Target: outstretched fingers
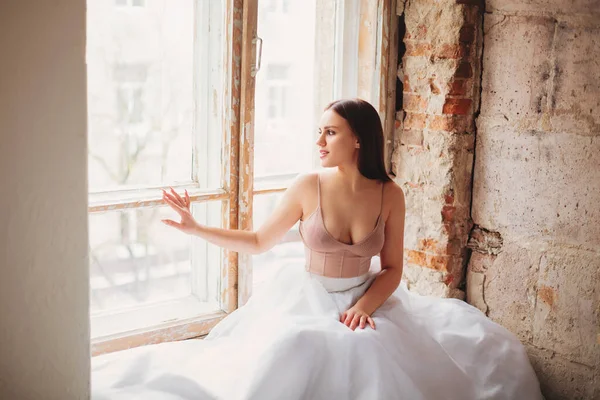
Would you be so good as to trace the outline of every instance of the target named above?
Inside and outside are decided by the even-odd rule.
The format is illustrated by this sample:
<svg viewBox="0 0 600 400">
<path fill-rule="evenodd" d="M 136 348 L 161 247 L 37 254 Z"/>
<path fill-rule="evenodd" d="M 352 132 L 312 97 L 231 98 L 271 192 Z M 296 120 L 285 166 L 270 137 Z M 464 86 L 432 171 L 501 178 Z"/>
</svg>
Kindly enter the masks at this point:
<svg viewBox="0 0 600 400">
<path fill-rule="evenodd" d="M 185 207 L 185 206 L 182 201 L 179 200 L 176 196 L 172 194 L 167 192 L 165 189 L 161 189 L 163 193 L 163 198 L 168 199 L 173 203 L 180 207 Z"/>
<path fill-rule="evenodd" d="M 180 205 L 180 206 L 185 207 L 186 205 L 186 204 L 182 197 L 171 187 L 170 188 L 170 189 L 173 195 L 177 200 Z"/>
<path fill-rule="evenodd" d="M 170 194 L 168 193 L 163 189 L 161 189 L 163 193 L 163 199 L 167 199 L 171 200 L 171 202 L 178 204 L 178 202 L 176 198 Z"/>
<path fill-rule="evenodd" d="M 185 214 L 185 210 L 178 204 L 167 195 L 167 196 L 164 197 L 165 202 L 169 205 L 181 216 L 182 216 Z"/>
</svg>

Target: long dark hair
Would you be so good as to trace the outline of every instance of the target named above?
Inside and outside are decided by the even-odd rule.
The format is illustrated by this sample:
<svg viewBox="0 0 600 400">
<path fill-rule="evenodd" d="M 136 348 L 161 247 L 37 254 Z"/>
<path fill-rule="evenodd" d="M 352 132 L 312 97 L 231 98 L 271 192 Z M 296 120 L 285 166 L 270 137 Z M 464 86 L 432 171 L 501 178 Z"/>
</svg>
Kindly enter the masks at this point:
<svg viewBox="0 0 600 400">
<path fill-rule="evenodd" d="M 358 168 L 360 173 L 364 176 L 370 179 L 376 179 L 383 182 L 392 181 L 386 172 L 384 158 L 384 138 L 382 124 L 379 115 L 373 106 L 369 103 L 361 99 L 348 99 L 338 100 L 331 103 L 324 110 L 332 110 L 347 121 L 353 132 L 357 137 L 360 145 L 358 159 Z"/>
</svg>

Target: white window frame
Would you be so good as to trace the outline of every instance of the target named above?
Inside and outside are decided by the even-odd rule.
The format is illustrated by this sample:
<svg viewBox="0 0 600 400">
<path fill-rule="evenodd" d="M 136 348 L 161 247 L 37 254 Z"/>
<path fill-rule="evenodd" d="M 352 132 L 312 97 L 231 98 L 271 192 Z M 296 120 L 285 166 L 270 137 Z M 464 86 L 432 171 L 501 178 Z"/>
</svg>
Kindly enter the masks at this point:
<svg viewBox="0 0 600 400">
<path fill-rule="evenodd" d="M 197 80 L 195 89 L 196 107 L 194 132 L 203 131 L 221 135 L 221 144 L 214 135 L 194 135 L 193 154 L 193 174 L 191 182 L 179 185 L 172 185 L 179 193 L 188 190 L 193 204 L 221 201 L 223 206 L 221 214 L 216 223 L 225 228 L 236 229 L 237 222 L 239 184 L 236 171 L 238 167 L 241 107 L 240 102 L 240 79 L 248 80 L 249 76 L 242 78 L 241 53 L 255 52 L 239 29 L 233 29 L 242 24 L 242 14 L 238 8 L 242 2 L 238 0 L 224 0 L 220 9 L 214 1 L 199 1 L 195 36 L 196 56 L 194 61 L 199 76 L 206 79 Z M 122 324 L 123 332 L 100 335 L 92 340 L 92 356 L 139 345 L 191 338 L 206 334 L 212 327 L 226 315 L 237 308 L 237 296 L 235 267 L 237 253 L 222 250 L 216 263 L 207 266 L 210 275 L 216 280 L 220 280 L 217 309 L 212 309 L 202 302 L 199 297 L 207 297 L 205 275 L 197 273 L 199 266 L 192 266 L 192 296 L 154 305 L 137 307 L 132 310 L 115 313 L 99 313 L 96 317 L 100 327 L 103 320 Z M 161 187 L 148 187 L 141 189 L 126 189 L 107 192 L 90 192 L 88 209 L 90 213 L 162 206 Z M 208 169 L 200 160 L 206 160 L 209 165 L 221 165 L 221 182 L 211 182 Z M 129 328 L 132 318 L 145 321 L 155 321 L 144 328 Z M 213 27 L 209 30 L 209 22 L 222 19 L 221 41 L 214 39 L 220 35 Z M 222 102 L 216 104 L 208 99 L 207 93 L 217 93 Z M 193 246 L 192 260 L 205 259 Z M 223 79 L 213 79 L 218 72 L 222 73 Z M 172 322 L 159 322 L 170 318 Z M 241 44 L 246 46 L 242 51 Z"/>
</svg>

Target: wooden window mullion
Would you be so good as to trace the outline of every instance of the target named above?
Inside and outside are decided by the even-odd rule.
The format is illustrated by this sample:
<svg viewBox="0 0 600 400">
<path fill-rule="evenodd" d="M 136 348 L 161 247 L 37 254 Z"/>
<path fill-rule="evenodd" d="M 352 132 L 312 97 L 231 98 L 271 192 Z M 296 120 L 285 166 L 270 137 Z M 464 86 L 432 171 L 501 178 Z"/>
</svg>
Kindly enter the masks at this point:
<svg viewBox="0 0 600 400">
<path fill-rule="evenodd" d="M 240 134 L 239 149 L 239 197 L 238 228 L 242 230 L 253 230 L 253 197 L 254 175 L 254 115 L 255 77 L 257 70 L 256 62 L 257 46 L 261 46 L 257 40 L 257 26 L 258 0 L 243 0 L 242 51 L 241 102 L 239 130 Z M 239 254 L 238 258 L 237 279 L 237 306 L 243 306 L 251 295 L 253 282 L 252 271 L 252 254 Z"/>
</svg>

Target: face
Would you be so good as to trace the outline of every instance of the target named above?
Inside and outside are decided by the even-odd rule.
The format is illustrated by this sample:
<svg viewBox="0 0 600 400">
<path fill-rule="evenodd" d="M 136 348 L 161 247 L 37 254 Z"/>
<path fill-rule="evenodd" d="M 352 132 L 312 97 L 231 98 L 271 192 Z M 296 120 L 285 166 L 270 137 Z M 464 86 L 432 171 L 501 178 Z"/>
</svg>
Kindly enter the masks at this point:
<svg viewBox="0 0 600 400">
<path fill-rule="evenodd" d="M 334 167 L 353 163 L 356 164 L 358 157 L 358 139 L 351 129 L 347 121 L 329 108 L 322 116 L 319 126 L 317 144 L 322 167 Z"/>
</svg>

